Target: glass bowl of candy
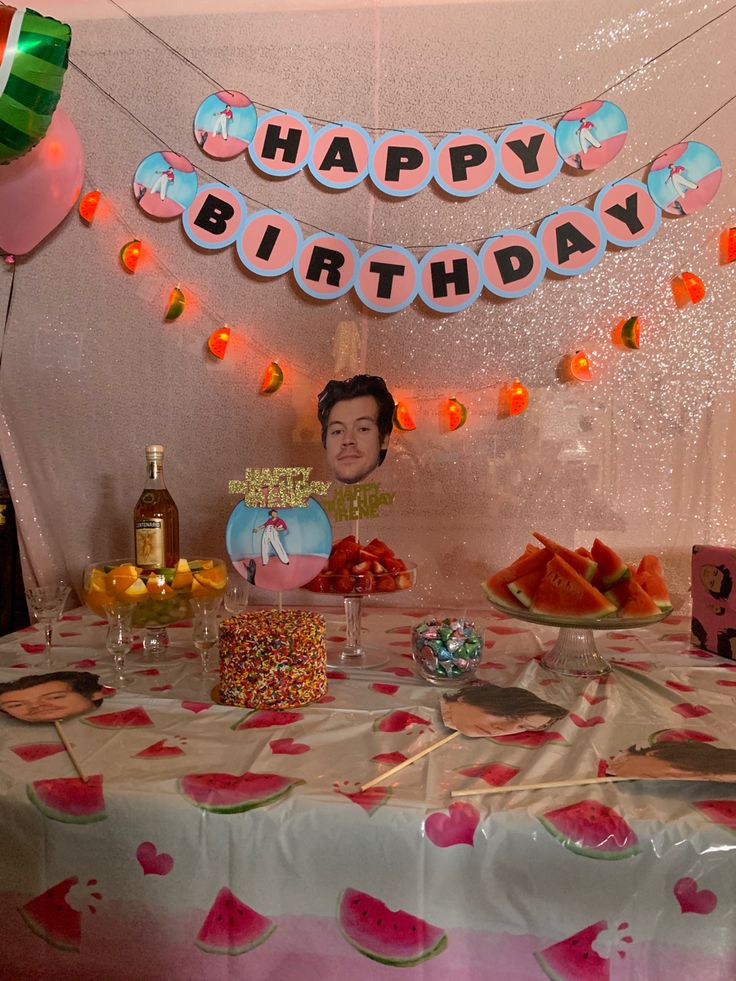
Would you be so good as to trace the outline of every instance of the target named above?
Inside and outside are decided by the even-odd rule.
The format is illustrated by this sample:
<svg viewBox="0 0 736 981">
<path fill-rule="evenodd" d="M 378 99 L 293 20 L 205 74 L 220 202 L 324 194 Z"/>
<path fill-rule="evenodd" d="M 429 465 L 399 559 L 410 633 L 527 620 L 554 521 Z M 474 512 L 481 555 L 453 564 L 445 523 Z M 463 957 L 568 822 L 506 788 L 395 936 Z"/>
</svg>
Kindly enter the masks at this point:
<svg viewBox="0 0 736 981">
<path fill-rule="evenodd" d="M 192 616 L 192 599 L 216 599 L 222 596 L 227 585 L 227 570 L 222 559 L 209 558 L 187 559 L 181 558 L 175 567 L 163 567 L 145 571 L 132 560 L 125 559 L 91 563 L 85 567 L 81 597 L 86 606 L 101 617 L 109 617 L 111 610 L 120 605 L 133 606 L 132 625 L 147 628 L 143 642 L 145 651 L 153 657 L 160 656 L 168 644 L 166 626 Z"/>
<path fill-rule="evenodd" d="M 413 627 L 412 634 L 412 655 L 422 677 L 433 684 L 448 686 L 465 684 L 475 673 L 482 657 L 483 640 L 472 621 L 458 617 L 449 617 L 439 620 L 435 617 L 428 617 Z"/>
</svg>

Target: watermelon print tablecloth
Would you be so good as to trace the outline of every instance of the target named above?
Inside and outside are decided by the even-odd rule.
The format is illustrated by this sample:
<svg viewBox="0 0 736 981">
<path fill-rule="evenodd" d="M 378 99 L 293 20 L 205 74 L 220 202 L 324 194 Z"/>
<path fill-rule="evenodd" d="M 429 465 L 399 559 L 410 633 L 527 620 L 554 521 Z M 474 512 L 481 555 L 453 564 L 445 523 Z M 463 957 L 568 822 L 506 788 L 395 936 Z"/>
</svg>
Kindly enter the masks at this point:
<svg viewBox="0 0 736 981">
<path fill-rule="evenodd" d="M 158 665 L 142 663 L 140 650 L 129 657 L 135 683 L 96 709 L 106 727 L 71 719 L 64 727 L 90 780 L 83 789 L 51 729 L 0 718 L 0 906 L 3 974 L 15 981 L 128 981 L 328 981 L 384 978 L 600 981 L 734 981 L 736 972 L 736 784 L 643 782 L 450 799 L 452 788 L 597 775 L 602 760 L 632 744 L 644 745 L 659 730 L 691 730 L 723 747 L 736 747 L 736 664 L 688 647 L 689 619 L 675 616 L 651 629 L 600 634 L 597 641 L 615 667 L 605 683 L 558 678 L 537 662 L 556 632 L 478 610 L 475 621 L 486 628 L 482 679 L 525 686 L 571 710 L 549 738 L 526 746 L 459 737 L 368 793 L 359 794 L 359 785 L 442 736 L 437 691 L 418 680 L 410 656 L 410 630 L 423 611 L 368 611 L 365 617 L 367 641 L 391 654 L 388 665 L 373 672 L 334 672 L 323 702 L 291 713 L 255 714 L 213 704 L 199 677 L 188 625 L 171 628 L 170 660 Z M 79 609 L 56 626 L 58 665 L 96 671 L 108 685 L 114 677 L 104 647 L 105 625 Z M 0 640 L 0 681 L 39 670 L 41 631 L 31 628 Z M 340 636 L 339 611 L 333 611 L 327 635 Z"/>
</svg>

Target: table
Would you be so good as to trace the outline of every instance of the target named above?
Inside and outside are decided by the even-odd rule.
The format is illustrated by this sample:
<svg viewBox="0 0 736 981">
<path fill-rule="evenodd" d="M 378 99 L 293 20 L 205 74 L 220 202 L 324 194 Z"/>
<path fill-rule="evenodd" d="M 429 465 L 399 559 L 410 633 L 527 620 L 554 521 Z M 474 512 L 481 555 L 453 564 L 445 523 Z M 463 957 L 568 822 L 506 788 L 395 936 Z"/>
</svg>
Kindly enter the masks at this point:
<svg viewBox="0 0 736 981">
<path fill-rule="evenodd" d="M 474 614 L 487 639 L 480 677 L 497 683 L 522 685 L 569 708 L 552 741 L 533 749 L 460 736 L 362 796 L 357 791 L 399 753 L 409 756 L 443 735 L 436 690 L 414 675 L 409 632 L 423 610 L 380 610 L 366 603 L 366 640 L 391 654 L 388 665 L 372 672 L 332 672 L 328 696 L 283 725 L 237 729 L 247 710 L 213 705 L 200 678 L 188 624 L 171 628 L 170 660 L 153 667 L 128 659 L 136 680 L 93 714 L 140 707 L 151 720 L 146 727 L 101 730 L 74 719 L 63 724 L 85 771 L 102 778 L 106 817 L 88 824 L 67 823 L 47 817 L 28 799 L 27 786 L 41 779 L 75 777 L 65 752 L 26 762 L 12 750 L 20 744 L 55 741 L 54 731 L 0 718 L 0 913 L 3 925 L 3 976 L 18 981 L 114 981 L 133 978 L 143 981 L 312 981 L 406 977 L 543 981 L 545 957 L 562 978 L 586 981 L 734 981 L 736 969 L 736 833 L 693 806 L 704 799 L 736 803 L 736 784 L 651 781 L 450 799 L 450 789 L 484 785 L 477 773 L 515 772 L 514 783 L 597 775 L 600 760 L 662 729 L 688 727 L 718 738 L 718 746 L 736 747 L 736 664 L 689 648 L 689 618 L 672 616 L 654 628 L 598 634 L 599 647 L 613 663 L 613 673 L 600 681 L 557 677 L 539 664 L 539 656 L 555 639 L 555 630 L 514 621 L 487 608 Z M 436 955 L 409 968 L 372 961 L 346 942 L 336 918 L 339 899 L 348 888 L 373 897 L 366 909 L 403 910 L 441 930 L 421 935 L 429 946 L 445 931 L 448 943 Z M 211 813 L 189 802 L 177 786 L 187 774 L 249 772 L 278 774 L 302 781 L 273 803 L 237 813 Z M 540 820 L 546 812 L 590 799 L 614 810 L 630 827 L 634 847 L 626 857 L 607 861 L 605 839 L 584 854 L 554 837 Z M 223 887 L 254 911 L 254 936 L 270 935 L 256 947 L 238 955 L 206 952 L 194 943 Z M 59 665 L 95 671 L 108 684 L 113 676 L 104 647 L 105 625 L 92 614 L 76 609 L 56 627 Z M 32 931 L 17 910 L 59 885 L 61 928 L 80 929 L 79 950 L 59 950 Z M 41 632 L 32 627 L 0 640 L 0 681 L 36 670 Z M 394 711 L 410 716 L 396 731 L 380 731 L 379 722 Z M 329 637 L 339 636 L 339 611 L 327 611 Z M 139 755 L 154 745 L 176 755 Z"/>
</svg>

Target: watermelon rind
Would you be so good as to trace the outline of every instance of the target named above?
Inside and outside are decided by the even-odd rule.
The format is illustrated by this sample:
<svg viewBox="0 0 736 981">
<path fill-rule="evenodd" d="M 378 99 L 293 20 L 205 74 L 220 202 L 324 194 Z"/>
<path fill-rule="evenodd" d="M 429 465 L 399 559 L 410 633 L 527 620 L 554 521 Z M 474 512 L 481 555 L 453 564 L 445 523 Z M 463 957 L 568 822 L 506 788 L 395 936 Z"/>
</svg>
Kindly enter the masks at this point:
<svg viewBox="0 0 736 981">
<path fill-rule="evenodd" d="M 540 951 L 534 952 L 534 957 L 540 967 L 551 981 L 590 981 L 609 981 L 610 971 L 610 961 L 600 956 L 593 948 L 593 944 L 601 932 L 607 929 L 608 923 L 604 920 L 589 926 L 569 937 Z M 552 966 L 551 960 L 557 961 L 556 965 Z"/>
<path fill-rule="evenodd" d="M 341 895 L 338 901 L 338 924 L 346 940 L 360 953 L 372 960 L 389 966 L 408 967 L 422 963 L 439 954 L 448 946 L 447 932 L 402 910 L 393 911 L 379 899 L 349 887 Z M 397 923 L 412 931 L 414 938 L 413 949 L 407 949 L 406 943 L 402 953 Z M 395 952 L 377 949 L 382 940 L 377 934 L 381 932 L 388 935 Z M 363 912 L 355 922 L 350 922 L 355 916 L 352 907 L 358 903 L 362 904 Z M 416 949 L 417 936 L 427 935 L 428 939 L 423 949 Z M 373 947 L 369 946 L 370 938 L 366 934 L 372 929 L 375 934 Z M 371 922 L 371 912 L 376 921 Z M 383 946 L 388 943 L 384 937 Z M 373 910 L 367 912 L 369 905 Z"/>
<path fill-rule="evenodd" d="M 282 776 L 278 774 L 247 772 L 240 775 L 220 773 L 190 774 L 179 779 L 177 784 L 179 792 L 188 802 L 208 812 L 224 814 L 239 813 L 276 802 L 290 793 L 294 786 L 304 783 L 301 779 Z M 211 800 L 218 790 L 217 783 L 232 799 L 219 802 Z M 259 779 L 266 784 L 272 783 L 271 790 L 257 794 L 252 785 L 257 783 Z M 240 795 L 231 781 L 240 781 Z"/>
<path fill-rule="evenodd" d="M 36 781 L 26 787 L 28 799 L 49 819 L 72 824 L 88 824 L 103 820 L 107 817 L 102 787 L 102 776 L 98 774 L 89 777 L 86 782 L 76 778 L 59 778 Z M 66 806 L 63 799 L 66 795 L 68 799 Z"/>
<path fill-rule="evenodd" d="M 203 952 L 232 956 L 244 954 L 263 944 L 276 930 L 277 924 L 240 901 L 227 887 L 223 887 L 219 892 L 194 942 Z M 233 928 L 236 920 L 237 930 Z"/>
<path fill-rule="evenodd" d="M 79 877 L 73 876 L 53 886 L 44 893 L 34 898 L 18 910 L 23 920 L 32 932 L 55 948 L 65 951 L 76 952 L 80 951 L 81 935 L 81 915 L 68 904 L 66 896 L 73 885 L 77 884 Z"/>
<path fill-rule="evenodd" d="M 548 812 L 538 818 L 543 827 L 567 849 L 582 856 L 590 858 L 611 861 L 632 857 L 641 851 L 636 834 L 622 817 L 610 808 L 592 800 L 581 800 L 572 805 Z M 617 829 L 630 843 L 626 848 L 606 849 L 592 843 L 588 845 L 582 843 L 580 839 L 586 831 L 591 830 L 593 835 L 598 835 L 598 841 L 612 837 L 605 827 L 604 822 L 617 824 Z M 597 816 L 591 819 L 585 810 L 597 812 Z"/>
</svg>

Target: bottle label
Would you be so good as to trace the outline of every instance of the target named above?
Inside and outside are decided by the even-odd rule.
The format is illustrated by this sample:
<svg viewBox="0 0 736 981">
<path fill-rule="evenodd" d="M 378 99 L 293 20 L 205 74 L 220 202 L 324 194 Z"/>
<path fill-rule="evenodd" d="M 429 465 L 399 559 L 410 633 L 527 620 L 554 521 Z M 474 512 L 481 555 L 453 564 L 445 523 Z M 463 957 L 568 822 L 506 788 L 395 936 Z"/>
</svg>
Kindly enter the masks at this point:
<svg viewBox="0 0 736 981">
<path fill-rule="evenodd" d="M 164 524 L 163 519 L 154 518 L 137 521 L 135 525 L 136 564 L 143 567 L 163 567 L 165 563 L 165 547 Z"/>
</svg>

